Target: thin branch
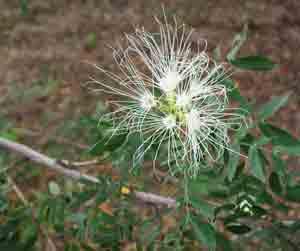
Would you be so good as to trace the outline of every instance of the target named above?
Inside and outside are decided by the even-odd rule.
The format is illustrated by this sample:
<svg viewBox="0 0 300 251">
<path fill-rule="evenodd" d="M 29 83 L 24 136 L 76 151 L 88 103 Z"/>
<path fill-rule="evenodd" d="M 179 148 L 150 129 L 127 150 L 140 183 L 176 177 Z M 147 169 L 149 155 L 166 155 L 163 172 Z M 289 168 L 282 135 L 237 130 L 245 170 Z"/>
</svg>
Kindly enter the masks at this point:
<svg viewBox="0 0 300 251">
<path fill-rule="evenodd" d="M 62 174 L 67 177 L 77 180 L 85 180 L 94 183 L 99 183 L 99 180 L 95 177 L 86 174 L 80 173 L 82 172 L 76 170 L 68 169 L 60 162 L 45 155 L 40 153 L 25 145 L 14 142 L 0 137 L 0 148 L 2 148 L 19 154 L 29 159 L 30 160 L 48 168 Z M 156 194 L 143 192 L 139 191 L 133 191 L 132 193 L 136 199 L 143 201 L 143 202 L 162 206 L 166 206 L 170 208 L 176 208 L 177 204 L 175 199 L 168 197 L 161 196 Z"/>
<path fill-rule="evenodd" d="M 23 193 L 18 187 L 15 183 L 10 176 L 7 176 L 8 183 L 12 186 L 12 188 L 16 194 L 17 196 L 22 202 L 25 206 L 29 206 L 29 202 L 25 197 Z"/>
<path fill-rule="evenodd" d="M 95 159 L 91 160 L 76 162 L 72 162 L 68 160 L 60 160 L 60 162 L 67 166 L 74 167 L 81 167 L 95 165 L 100 163 L 100 160 L 98 159 Z"/>
</svg>

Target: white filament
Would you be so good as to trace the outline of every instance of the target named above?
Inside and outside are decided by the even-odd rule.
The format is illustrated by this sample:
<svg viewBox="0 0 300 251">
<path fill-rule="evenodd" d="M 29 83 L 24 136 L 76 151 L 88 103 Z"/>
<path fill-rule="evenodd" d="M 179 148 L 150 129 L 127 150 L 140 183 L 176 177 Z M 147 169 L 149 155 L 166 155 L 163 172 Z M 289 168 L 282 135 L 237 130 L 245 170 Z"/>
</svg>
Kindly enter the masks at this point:
<svg viewBox="0 0 300 251">
<path fill-rule="evenodd" d="M 159 83 L 159 84 L 162 90 L 168 93 L 175 91 L 175 90 L 179 84 L 181 82 L 182 78 L 178 72 L 174 71 L 168 71 L 164 78 L 163 77 Z"/>
<path fill-rule="evenodd" d="M 94 79 L 90 82 L 99 84 L 99 90 L 111 95 L 117 95 L 124 98 L 110 101 L 117 108 L 107 116 L 116 123 L 113 134 L 121 134 L 125 132 L 138 133 L 143 136 L 143 141 L 135 154 L 137 159 L 141 159 L 145 153 L 155 146 L 155 159 L 164 143 L 168 147 L 168 164 L 175 160 L 176 164 L 183 159 L 190 161 L 190 165 L 193 169 L 193 174 L 197 174 L 199 167 L 199 161 L 206 156 L 215 159 L 220 151 L 225 148 L 231 151 L 228 147 L 229 142 L 228 129 L 234 126 L 240 126 L 244 116 L 237 113 L 232 109 L 227 108 L 226 87 L 220 82 L 229 76 L 223 64 L 217 64 L 203 51 L 192 52 L 192 43 L 190 39 L 192 32 L 186 30 L 185 26 L 178 27 L 175 20 L 175 27 L 171 27 L 167 22 L 163 24 L 159 22 L 160 28 L 159 34 L 151 34 L 142 29 L 137 29 L 134 35 L 126 35 L 128 47 L 114 51 L 114 57 L 122 75 L 117 75 L 107 71 L 96 65 L 99 70 L 109 77 L 115 84 L 101 82 Z M 136 60 L 143 63 L 143 67 L 139 69 L 139 64 L 135 64 Z M 143 73 L 146 67 L 148 74 Z M 173 97 L 170 102 L 167 97 Z"/>
<path fill-rule="evenodd" d="M 147 111 L 148 111 L 152 108 L 156 106 L 156 102 L 155 98 L 152 94 L 148 93 L 144 94 L 140 99 L 140 101 L 141 107 Z"/>
<path fill-rule="evenodd" d="M 163 119 L 163 123 L 166 128 L 167 129 L 171 129 L 175 127 L 176 127 L 176 120 L 174 116 L 170 115 L 164 118 Z"/>
<path fill-rule="evenodd" d="M 178 107 L 187 108 L 191 106 L 192 102 L 191 96 L 185 93 L 181 93 L 183 94 L 178 94 L 176 98 L 176 104 Z"/>
</svg>

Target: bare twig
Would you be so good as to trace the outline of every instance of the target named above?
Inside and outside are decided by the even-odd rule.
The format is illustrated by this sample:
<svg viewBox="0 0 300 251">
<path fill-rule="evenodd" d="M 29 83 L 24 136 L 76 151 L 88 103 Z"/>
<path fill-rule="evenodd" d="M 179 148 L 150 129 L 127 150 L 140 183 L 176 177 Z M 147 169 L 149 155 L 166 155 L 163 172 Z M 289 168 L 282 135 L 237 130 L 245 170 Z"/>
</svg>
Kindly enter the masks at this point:
<svg viewBox="0 0 300 251">
<path fill-rule="evenodd" d="M 15 183 L 10 176 L 7 176 L 8 183 L 9 183 L 14 191 L 18 197 L 26 207 L 27 205 L 28 207 L 29 203 L 28 201 L 25 197 L 23 193 L 18 187 Z"/>
<path fill-rule="evenodd" d="M 98 159 L 92 159 L 94 160 L 82 161 L 77 162 L 73 162 L 66 160 L 61 160 L 61 164 L 62 163 L 67 166 L 74 167 L 81 167 L 95 165 L 100 163 L 100 160 Z"/>
<path fill-rule="evenodd" d="M 68 169 L 63 166 L 60 162 L 36 151 L 29 147 L 25 145 L 13 142 L 9 140 L 0 137 L 0 148 L 2 148 L 19 154 L 29 159 L 34 162 L 60 173 L 67 177 L 77 180 L 85 180 L 94 183 L 99 183 L 99 180 L 95 177 L 85 174 L 81 173 L 80 171 Z M 175 199 L 168 197 L 161 196 L 156 194 L 137 191 L 133 191 L 132 193 L 136 199 L 140 200 L 144 202 L 153 204 L 161 206 L 166 206 L 170 208 L 176 208 L 177 204 Z"/>
</svg>

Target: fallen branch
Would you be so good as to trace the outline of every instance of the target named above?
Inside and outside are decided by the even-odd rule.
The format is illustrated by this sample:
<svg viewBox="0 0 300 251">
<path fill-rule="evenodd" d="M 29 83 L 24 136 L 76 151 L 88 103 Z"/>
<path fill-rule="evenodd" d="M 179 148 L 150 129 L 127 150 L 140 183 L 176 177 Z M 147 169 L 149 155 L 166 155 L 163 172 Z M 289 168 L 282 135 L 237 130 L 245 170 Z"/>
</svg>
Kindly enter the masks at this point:
<svg viewBox="0 0 300 251">
<path fill-rule="evenodd" d="M 84 174 L 79 171 L 66 168 L 58 161 L 45 155 L 40 153 L 25 145 L 14 142 L 0 137 L 0 148 L 2 148 L 19 154 L 31 160 L 32 161 L 37 163 L 50 169 L 60 173 L 67 177 L 77 180 L 85 180 L 94 183 L 99 183 L 99 180 L 95 177 L 85 174 Z M 161 196 L 156 194 L 143 192 L 139 191 L 133 191 L 132 193 L 135 198 L 144 202 L 154 204 L 160 206 L 166 206 L 170 208 L 175 208 L 177 204 L 175 199 L 168 197 Z"/>
<path fill-rule="evenodd" d="M 92 160 L 84 161 L 77 162 L 73 162 L 66 160 L 60 160 L 61 163 L 67 166 L 74 167 L 79 167 L 90 166 L 94 165 L 99 164 L 100 160 L 96 159 Z"/>
</svg>

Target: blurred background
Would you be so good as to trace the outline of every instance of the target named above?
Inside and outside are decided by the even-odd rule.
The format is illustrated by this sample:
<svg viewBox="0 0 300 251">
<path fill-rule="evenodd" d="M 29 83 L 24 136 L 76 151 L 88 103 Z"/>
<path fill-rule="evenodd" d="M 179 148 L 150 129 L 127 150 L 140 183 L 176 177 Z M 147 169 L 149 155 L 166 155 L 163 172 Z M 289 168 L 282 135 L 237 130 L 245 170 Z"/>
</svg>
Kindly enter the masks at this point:
<svg viewBox="0 0 300 251">
<path fill-rule="evenodd" d="M 300 74 L 300 0 L 294 0 L 175 0 L 60 0 L 1 0 L 0 5 L 0 80 L 0 116 L 19 129 L 19 137 L 25 135 L 26 140 L 38 144 L 48 144 L 52 136 L 67 138 L 79 147 L 84 148 L 84 129 L 80 129 L 75 121 L 82 116 L 94 113 L 103 99 L 99 96 L 94 95 L 83 85 L 94 70 L 85 61 L 98 64 L 113 71 L 115 66 L 112 57 L 112 50 L 108 47 L 121 43 L 124 33 L 132 33 L 137 25 L 153 32 L 159 30 L 153 16 L 162 17 L 162 6 L 164 6 L 167 17 L 177 16 L 178 23 L 184 23 L 196 30 L 192 38 L 196 41 L 203 38 L 208 40 L 208 52 L 218 51 L 223 59 L 230 48 L 235 35 L 243 30 L 244 25 L 248 24 L 248 38 L 240 52 L 240 56 L 263 54 L 279 64 L 275 71 L 263 73 L 236 72 L 234 78 L 243 93 L 251 102 L 264 103 L 273 96 L 292 93 L 289 105 L 281 111 L 275 119 L 281 126 L 292 131 L 295 135 L 299 136 L 300 128 L 296 126 L 300 123 L 300 88 L 299 84 Z M 55 147 L 57 154 L 63 154 L 71 150 L 64 148 L 63 152 Z"/>
</svg>

